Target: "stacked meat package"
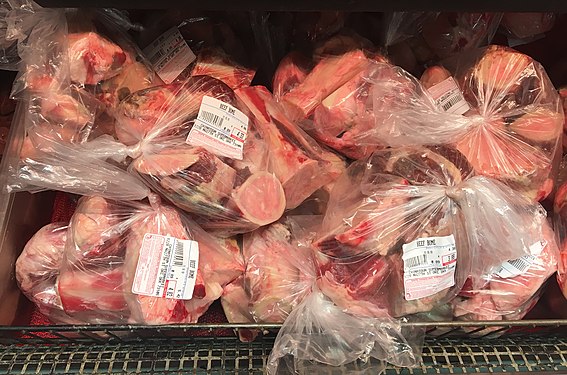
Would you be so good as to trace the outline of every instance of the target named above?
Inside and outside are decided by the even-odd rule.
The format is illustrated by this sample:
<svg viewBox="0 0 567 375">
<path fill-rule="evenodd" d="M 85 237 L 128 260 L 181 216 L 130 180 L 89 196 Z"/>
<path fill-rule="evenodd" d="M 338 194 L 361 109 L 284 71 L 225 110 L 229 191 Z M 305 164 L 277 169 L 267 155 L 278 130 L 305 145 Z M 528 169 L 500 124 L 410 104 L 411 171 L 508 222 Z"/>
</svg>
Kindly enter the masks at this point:
<svg viewBox="0 0 567 375">
<path fill-rule="evenodd" d="M 476 47 L 491 39 L 503 15 L 477 14 L 471 16 L 398 14 L 388 19 L 391 28 L 387 47 L 410 40 L 398 28 L 404 19 L 423 25 L 411 33 L 429 42 L 437 61 L 418 78 L 393 63 L 397 60 L 353 32 L 337 31 L 349 21 L 347 15 L 333 16 L 324 34 L 327 41 L 313 44 L 312 51 L 292 51 L 281 60 L 271 83 L 253 84 L 256 68 L 238 62 L 219 47 L 189 43 L 175 26 L 150 43 L 138 44 L 149 31 L 115 10 L 46 9 L 25 1 L 6 10 L 7 39 L 17 45 L 19 74 L 11 95 L 20 101 L 20 113 L 7 158 L 9 192 L 51 189 L 82 196 L 69 221 L 48 224 L 31 238 L 16 263 L 16 276 L 21 290 L 51 322 L 63 324 L 196 324 L 218 300 L 229 323 L 283 323 L 267 365 L 269 373 L 305 373 L 329 366 L 355 372 L 379 373 L 386 363 L 411 367 L 420 361 L 421 331 L 404 326 L 405 321 L 442 315 L 445 320 L 515 320 L 523 318 L 537 302 L 546 281 L 559 269 L 558 278 L 565 292 L 567 268 L 556 240 L 564 241 L 567 189 L 558 186 L 564 122 L 562 100 L 542 67 L 530 57 L 505 46 Z M 540 203 L 555 192 L 556 231 Z M 253 328 L 239 330 L 240 340 L 251 341 L 264 332 Z"/>
</svg>

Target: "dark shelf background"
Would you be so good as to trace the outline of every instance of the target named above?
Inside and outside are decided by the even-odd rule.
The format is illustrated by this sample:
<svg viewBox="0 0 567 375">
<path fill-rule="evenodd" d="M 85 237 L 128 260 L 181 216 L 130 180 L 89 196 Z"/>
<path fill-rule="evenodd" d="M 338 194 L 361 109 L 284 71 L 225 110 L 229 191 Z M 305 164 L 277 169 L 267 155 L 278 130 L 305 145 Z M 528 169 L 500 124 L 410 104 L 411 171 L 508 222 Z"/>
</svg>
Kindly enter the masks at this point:
<svg viewBox="0 0 567 375">
<path fill-rule="evenodd" d="M 188 8 L 206 10 L 242 10 L 275 11 L 279 10 L 302 11 L 335 10 L 358 11 L 453 11 L 470 12 L 491 11 L 536 12 L 567 12 L 567 0 L 561 0 L 414 0 L 262 0 L 210 0 L 206 1 L 180 0 L 157 1 L 153 0 L 138 0 L 134 2 L 127 0 L 36 0 L 40 5 L 46 7 L 103 7 L 147 9 L 158 9 L 173 8 L 184 9 Z"/>
</svg>

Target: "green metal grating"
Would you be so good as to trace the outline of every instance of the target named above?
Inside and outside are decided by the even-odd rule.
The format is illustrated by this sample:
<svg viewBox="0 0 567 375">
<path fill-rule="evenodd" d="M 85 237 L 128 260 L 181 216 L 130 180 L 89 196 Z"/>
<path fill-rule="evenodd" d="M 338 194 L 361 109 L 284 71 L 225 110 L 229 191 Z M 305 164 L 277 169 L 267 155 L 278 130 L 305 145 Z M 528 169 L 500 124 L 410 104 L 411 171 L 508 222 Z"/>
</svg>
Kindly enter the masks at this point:
<svg viewBox="0 0 567 375">
<path fill-rule="evenodd" d="M 71 345 L 11 345 L 0 347 L 0 374 L 112 374 L 123 373 L 146 374 L 262 374 L 274 338 L 267 338 L 251 343 L 242 343 L 235 338 L 221 338 L 195 338 L 182 345 L 173 343 L 167 344 Z M 478 373 L 550 372 L 567 374 L 567 339 L 556 337 L 524 337 L 481 340 L 470 338 L 451 339 L 447 338 L 426 340 L 421 366 L 412 369 L 388 368 L 386 373 L 399 374 Z"/>
</svg>

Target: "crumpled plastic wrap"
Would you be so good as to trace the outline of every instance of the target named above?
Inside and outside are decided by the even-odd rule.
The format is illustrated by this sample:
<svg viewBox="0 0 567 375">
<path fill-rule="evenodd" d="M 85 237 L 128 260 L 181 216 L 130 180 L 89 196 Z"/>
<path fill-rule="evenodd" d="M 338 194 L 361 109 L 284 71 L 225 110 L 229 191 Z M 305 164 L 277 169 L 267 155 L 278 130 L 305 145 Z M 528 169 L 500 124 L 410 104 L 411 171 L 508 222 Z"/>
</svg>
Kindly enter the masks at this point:
<svg viewBox="0 0 567 375">
<path fill-rule="evenodd" d="M 318 260 L 321 276 L 317 285 L 334 303 L 352 313 L 375 318 L 392 316 L 399 317 L 427 311 L 452 300 L 461 290 L 467 280 L 473 288 L 482 288 L 486 283 L 486 278 L 497 271 L 503 262 L 531 254 L 530 248 L 544 239 L 545 210 L 538 204 L 531 202 L 500 182 L 481 176 L 475 176 L 465 157 L 456 150 L 443 146 L 424 148 L 401 148 L 375 152 L 370 158 L 353 163 L 337 182 L 331 194 L 328 209 L 317 239 L 312 243 L 318 252 Z"/>
</svg>

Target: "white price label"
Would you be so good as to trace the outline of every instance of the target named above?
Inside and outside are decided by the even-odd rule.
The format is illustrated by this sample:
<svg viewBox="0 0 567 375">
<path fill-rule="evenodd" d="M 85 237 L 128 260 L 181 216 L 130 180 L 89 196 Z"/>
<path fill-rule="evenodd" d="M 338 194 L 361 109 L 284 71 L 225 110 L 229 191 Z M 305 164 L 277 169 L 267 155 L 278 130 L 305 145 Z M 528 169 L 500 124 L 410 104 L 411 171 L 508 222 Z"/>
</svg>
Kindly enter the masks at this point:
<svg viewBox="0 0 567 375">
<path fill-rule="evenodd" d="M 512 278 L 524 274 L 530 268 L 537 258 L 536 256 L 532 255 L 528 255 L 520 258 L 504 262 L 496 273 L 498 277 L 505 278 Z"/>
<path fill-rule="evenodd" d="M 531 255 L 527 255 L 516 259 L 507 261 L 502 264 L 499 269 L 496 273 L 496 275 L 502 278 L 512 278 L 526 273 L 537 260 L 539 256 L 547 244 L 547 241 L 543 240 L 544 241 L 539 241 L 533 244 L 529 248 Z"/>
<path fill-rule="evenodd" d="M 228 157 L 233 159 L 242 160 L 244 144 L 247 136 L 249 119 L 246 115 L 231 105 L 212 97 L 204 96 L 199 111 L 198 115 L 188 136 L 186 142 L 195 146 L 202 146 L 208 149 L 212 152 L 220 156 Z"/>
<path fill-rule="evenodd" d="M 438 108 L 446 112 L 461 115 L 467 112 L 470 108 L 457 84 L 453 78 L 450 77 L 428 89 Z"/>
<path fill-rule="evenodd" d="M 132 288 L 132 293 L 149 296 L 187 300 L 192 298 L 197 274 L 199 257 L 199 247 L 197 242 L 190 240 L 182 240 L 172 237 L 148 233 L 144 236 Z"/>
<path fill-rule="evenodd" d="M 455 272 L 457 260 L 457 254 L 454 236 L 449 234 L 449 236 L 420 238 L 412 242 L 403 245 L 404 279 L 404 293 L 407 301 L 424 298 L 430 296 L 455 285 Z"/>
<path fill-rule="evenodd" d="M 168 84 L 174 81 L 196 58 L 196 56 L 187 44 L 177 27 L 173 27 L 159 37 L 142 51 L 149 60 L 157 74 L 164 82 Z"/>
</svg>

